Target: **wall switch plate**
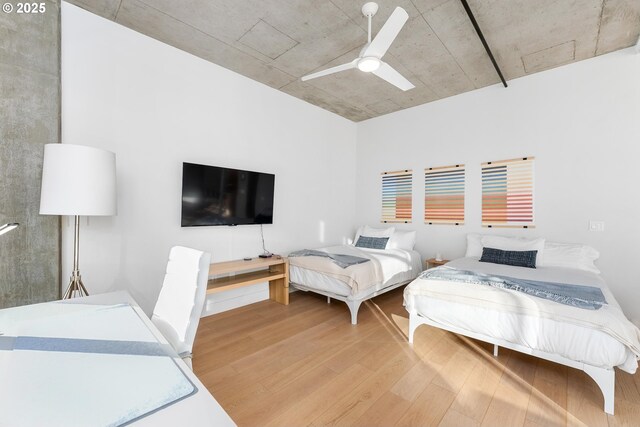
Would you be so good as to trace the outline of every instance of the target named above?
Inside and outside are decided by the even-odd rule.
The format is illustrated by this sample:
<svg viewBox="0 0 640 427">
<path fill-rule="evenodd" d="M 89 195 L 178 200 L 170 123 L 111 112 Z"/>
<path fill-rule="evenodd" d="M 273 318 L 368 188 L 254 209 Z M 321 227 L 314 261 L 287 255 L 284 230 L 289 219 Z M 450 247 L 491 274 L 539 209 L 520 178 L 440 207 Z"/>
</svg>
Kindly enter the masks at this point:
<svg viewBox="0 0 640 427">
<path fill-rule="evenodd" d="M 590 220 L 589 223 L 589 231 L 596 232 L 603 232 L 604 230 L 604 221 L 600 221 Z"/>
</svg>

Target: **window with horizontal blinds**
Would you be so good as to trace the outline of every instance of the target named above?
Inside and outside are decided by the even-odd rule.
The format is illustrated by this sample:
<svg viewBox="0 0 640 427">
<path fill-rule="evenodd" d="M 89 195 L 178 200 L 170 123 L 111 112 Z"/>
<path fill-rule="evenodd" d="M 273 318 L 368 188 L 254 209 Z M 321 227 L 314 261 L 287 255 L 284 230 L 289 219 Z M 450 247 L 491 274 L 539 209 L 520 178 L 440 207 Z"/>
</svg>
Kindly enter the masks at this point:
<svg viewBox="0 0 640 427">
<path fill-rule="evenodd" d="M 424 219 L 426 224 L 447 224 L 460 225 L 464 224 L 465 175 L 465 169 L 464 165 L 456 165 L 452 166 L 429 168 L 425 169 L 425 204 Z"/>
<path fill-rule="evenodd" d="M 482 163 L 482 225 L 486 227 L 515 227 L 530 228 L 534 227 L 534 157 L 525 157 L 516 159 Z"/>
<path fill-rule="evenodd" d="M 386 223 L 397 222 L 409 223 L 412 219 L 412 170 L 405 170 L 393 172 L 382 172 L 382 222 Z"/>
</svg>

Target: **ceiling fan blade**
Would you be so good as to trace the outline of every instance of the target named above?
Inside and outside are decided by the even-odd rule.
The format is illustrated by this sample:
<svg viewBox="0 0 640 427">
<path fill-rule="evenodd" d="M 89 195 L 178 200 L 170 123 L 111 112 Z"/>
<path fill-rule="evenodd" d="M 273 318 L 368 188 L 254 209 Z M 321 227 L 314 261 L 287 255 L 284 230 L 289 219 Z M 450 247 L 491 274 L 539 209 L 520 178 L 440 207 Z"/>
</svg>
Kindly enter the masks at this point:
<svg viewBox="0 0 640 427">
<path fill-rule="evenodd" d="M 346 70 L 351 69 L 356 67 L 358 59 L 352 60 L 352 62 L 340 65 L 330 68 L 323 70 L 301 77 L 301 81 L 306 81 L 312 79 L 324 76 Z"/>
<path fill-rule="evenodd" d="M 401 30 L 408 19 L 408 14 L 402 7 L 396 7 L 396 8 L 385 23 L 381 29 L 363 53 L 362 57 L 373 56 L 380 58 L 384 55 Z"/>
<path fill-rule="evenodd" d="M 392 67 L 386 63 L 381 61 L 380 67 L 372 73 L 384 80 L 392 84 L 402 90 L 405 91 L 409 90 L 415 87 L 414 85 Z"/>
</svg>

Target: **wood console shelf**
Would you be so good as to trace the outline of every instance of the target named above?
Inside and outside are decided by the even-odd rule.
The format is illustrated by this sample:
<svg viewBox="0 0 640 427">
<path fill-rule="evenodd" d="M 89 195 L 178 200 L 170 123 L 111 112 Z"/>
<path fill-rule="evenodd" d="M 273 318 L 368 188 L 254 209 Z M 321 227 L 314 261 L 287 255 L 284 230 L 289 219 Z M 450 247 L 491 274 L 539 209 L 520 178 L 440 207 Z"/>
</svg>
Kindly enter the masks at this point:
<svg viewBox="0 0 640 427">
<path fill-rule="evenodd" d="M 207 292 L 209 294 L 220 292 L 264 282 L 269 282 L 269 293 L 270 299 L 285 305 L 289 305 L 289 272 L 288 259 L 284 257 L 278 257 L 274 256 L 270 258 L 255 258 L 249 261 L 241 260 L 213 263 L 210 265 Z"/>
</svg>

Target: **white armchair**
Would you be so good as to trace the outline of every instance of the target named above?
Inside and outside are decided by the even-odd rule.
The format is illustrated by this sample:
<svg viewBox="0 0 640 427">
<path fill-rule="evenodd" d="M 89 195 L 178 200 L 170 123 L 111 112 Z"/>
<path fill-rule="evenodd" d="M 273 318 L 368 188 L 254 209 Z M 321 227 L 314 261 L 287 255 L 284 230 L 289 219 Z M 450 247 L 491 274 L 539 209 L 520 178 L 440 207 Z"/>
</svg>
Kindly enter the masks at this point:
<svg viewBox="0 0 640 427">
<path fill-rule="evenodd" d="M 211 254 L 180 246 L 176 246 L 171 249 L 163 285 L 153 312 L 151 320 L 191 369 L 192 349 L 198 325 L 204 306 Z"/>
</svg>

